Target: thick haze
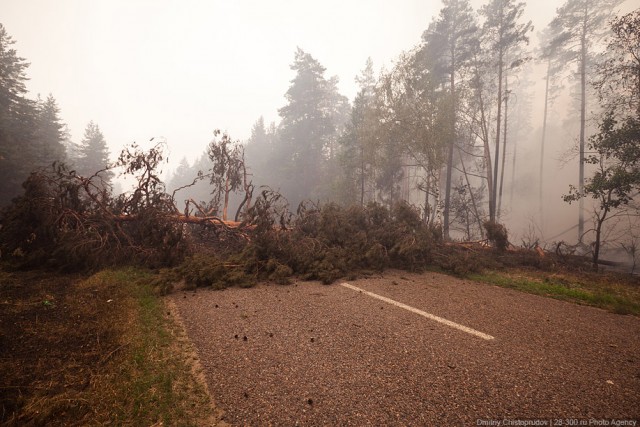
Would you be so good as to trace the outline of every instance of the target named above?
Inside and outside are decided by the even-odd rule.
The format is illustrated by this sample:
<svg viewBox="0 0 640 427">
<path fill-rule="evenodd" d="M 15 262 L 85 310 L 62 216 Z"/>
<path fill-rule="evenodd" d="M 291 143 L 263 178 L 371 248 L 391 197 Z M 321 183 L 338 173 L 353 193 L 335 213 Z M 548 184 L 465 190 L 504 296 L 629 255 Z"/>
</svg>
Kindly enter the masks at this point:
<svg viewBox="0 0 640 427">
<path fill-rule="evenodd" d="M 364 67 L 367 57 L 372 56 L 375 68 L 390 67 L 397 55 L 419 43 L 421 35 L 442 7 L 441 1 L 429 0 L 287 1 L 222 1 L 120 0 L 98 1 L 74 0 L 3 0 L 1 18 L 9 34 L 14 38 L 19 55 L 32 64 L 26 72 L 30 79 L 27 85 L 33 96 L 53 94 L 61 109 L 61 118 L 69 125 L 73 141 L 80 142 L 86 123 L 93 120 L 100 126 L 114 155 L 127 143 L 163 136 L 169 143 L 172 165 L 185 155 L 190 161 L 202 153 L 215 128 L 226 130 L 236 139 L 248 139 L 252 124 L 263 114 L 266 122 L 278 121 L 277 109 L 285 104 L 284 95 L 294 74 L 289 68 L 297 45 L 313 56 L 327 68 L 326 76 L 339 76 L 341 93 L 352 100 L 356 92 L 354 78 Z M 560 1 L 538 1 L 527 6 L 537 30 L 547 24 Z M 473 1 L 474 9 L 486 2 Z"/>
<path fill-rule="evenodd" d="M 352 101 L 356 93 L 354 78 L 364 67 L 368 57 L 372 58 L 376 72 L 383 68 L 390 69 L 400 54 L 420 43 L 422 33 L 439 13 L 443 3 L 436 0 L 330 0 L 322 2 L 295 1 L 141 0 L 88 1 L 84 0 L 1 0 L 1 22 L 15 41 L 18 54 L 29 62 L 27 87 L 32 96 L 53 94 L 61 110 L 60 117 L 69 127 L 73 142 L 80 142 L 86 125 L 91 119 L 99 125 L 109 145 L 113 158 L 127 144 L 136 141 L 143 144 L 152 137 L 167 139 L 171 171 L 185 155 L 191 163 L 203 153 L 216 128 L 228 131 L 233 139 L 247 140 L 254 122 L 263 115 L 267 124 L 280 121 L 277 110 L 287 104 L 284 96 L 295 73 L 290 69 L 297 46 L 310 54 L 326 67 L 325 77 L 339 76 L 339 91 Z M 551 106 L 548 140 L 545 151 L 544 225 L 538 218 L 535 222 L 548 238 L 565 237 L 575 222 L 578 208 L 565 203 L 560 199 L 577 180 L 577 159 L 567 154 L 575 144 L 577 133 L 564 126 L 572 103 L 566 97 Z M 523 236 L 538 211 L 537 186 L 544 89 L 543 68 L 535 63 L 526 76 L 531 88 L 531 132 L 518 139 L 518 178 L 510 191 L 503 218 L 514 234 Z M 538 33 L 549 23 L 564 0 L 528 0 L 523 19 L 533 21 L 534 33 L 530 35 L 530 48 L 538 47 Z M 638 7 L 638 0 L 627 0 L 619 10 L 622 14 Z M 490 0 L 470 0 L 476 11 Z"/>
</svg>

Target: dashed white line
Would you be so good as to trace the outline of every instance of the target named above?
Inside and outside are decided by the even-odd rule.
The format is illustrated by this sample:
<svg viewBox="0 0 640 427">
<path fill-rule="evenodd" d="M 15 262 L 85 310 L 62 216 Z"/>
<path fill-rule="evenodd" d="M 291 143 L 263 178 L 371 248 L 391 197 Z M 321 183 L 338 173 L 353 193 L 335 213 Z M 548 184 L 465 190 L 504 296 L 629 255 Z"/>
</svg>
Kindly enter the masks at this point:
<svg viewBox="0 0 640 427">
<path fill-rule="evenodd" d="M 454 322 L 418 309 L 380 295 L 362 289 L 348 283 L 342 283 L 339 285 L 362 293 L 385 302 L 404 309 L 429 319 L 443 324 L 470 334 L 486 340 L 493 340 L 494 337 L 476 330 Z"/>
</svg>

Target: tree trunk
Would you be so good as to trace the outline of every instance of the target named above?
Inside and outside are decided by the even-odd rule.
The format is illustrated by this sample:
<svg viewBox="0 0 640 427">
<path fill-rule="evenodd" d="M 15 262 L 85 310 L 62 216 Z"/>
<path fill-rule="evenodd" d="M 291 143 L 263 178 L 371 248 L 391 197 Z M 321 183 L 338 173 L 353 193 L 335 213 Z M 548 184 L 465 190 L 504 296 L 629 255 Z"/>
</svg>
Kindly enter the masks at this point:
<svg viewBox="0 0 640 427">
<path fill-rule="evenodd" d="M 580 152 L 579 157 L 579 193 L 582 194 L 584 187 L 584 165 L 586 110 L 586 72 L 587 50 L 587 17 L 588 13 L 587 6 L 585 2 L 583 27 L 582 31 L 581 40 L 580 76 L 581 82 L 580 125 L 579 148 Z M 584 231 L 584 198 L 580 198 L 579 203 L 578 241 L 582 242 Z"/>
<path fill-rule="evenodd" d="M 515 185 L 516 166 L 517 154 L 518 138 L 517 138 L 512 142 L 513 150 L 512 165 L 510 189 L 509 202 L 512 207 L 513 205 L 513 197 Z"/>
<path fill-rule="evenodd" d="M 498 199 L 498 203 L 497 216 L 499 222 L 501 214 L 501 209 L 503 190 L 504 174 L 506 159 L 507 130 L 508 116 L 508 76 L 505 72 L 505 101 L 504 122 L 503 141 L 502 160 L 500 176 L 500 181 Z"/>
<path fill-rule="evenodd" d="M 484 239 L 484 231 L 481 218 L 479 214 L 478 209 L 476 202 L 469 179 L 464 162 L 464 160 L 462 157 L 461 150 L 458 146 L 458 153 L 463 172 L 468 189 L 469 187 L 470 196 L 473 208 L 475 218 L 478 224 L 479 229 L 481 237 Z"/>
<path fill-rule="evenodd" d="M 498 184 L 499 161 L 500 155 L 500 140 L 502 105 L 502 86 L 503 64 L 503 50 L 501 46 L 499 49 L 498 64 L 498 92 L 497 96 L 498 100 L 496 124 L 495 152 L 493 178 L 493 193 L 491 196 L 491 204 L 493 207 L 493 216 L 492 221 L 496 220 Z"/>
<path fill-rule="evenodd" d="M 433 199 L 433 207 L 431 210 L 431 216 L 430 223 L 434 224 L 437 212 L 437 207 L 439 200 L 439 196 L 440 194 L 438 190 L 440 186 L 441 179 L 440 172 L 441 174 L 441 169 L 438 176 L 431 176 L 435 182 L 431 183 L 431 188 L 435 188 Z"/>
<path fill-rule="evenodd" d="M 426 223 L 429 223 L 430 219 L 430 206 L 429 202 L 430 190 L 430 186 L 431 182 L 430 177 L 431 177 L 429 172 L 427 171 L 425 190 L 425 202 L 424 215 L 424 219 Z"/>
<path fill-rule="evenodd" d="M 239 229 L 242 224 L 241 222 L 233 221 L 226 221 L 214 216 L 207 216 L 203 217 L 179 214 L 172 214 L 165 217 L 170 221 L 177 223 L 191 224 L 221 227 L 232 229 Z M 121 215 L 113 216 L 113 220 L 117 222 L 132 222 L 139 221 L 140 217 L 136 215 Z M 255 227 L 250 225 L 243 228 L 250 229 Z"/>
<path fill-rule="evenodd" d="M 483 144 L 483 153 L 487 183 L 487 187 L 489 194 L 489 217 L 491 221 L 495 221 L 495 214 L 494 207 L 491 201 L 493 197 L 493 175 L 491 163 L 491 154 L 489 144 L 489 138 L 483 98 L 482 94 L 481 79 L 477 64 L 474 69 L 475 76 L 478 86 L 478 92 L 479 100 L 478 98 L 480 113 L 480 122 Z"/>
<path fill-rule="evenodd" d="M 499 16 L 500 20 L 498 30 L 500 34 L 498 40 L 498 77 L 497 110 L 496 125 L 495 148 L 495 152 L 493 176 L 493 194 L 490 194 L 491 198 L 490 203 L 493 207 L 493 213 L 491 221 L 496 221 L 498 183 L 500 148 L 500 138 L 502 106 L 502 87 L 503 65 L 504 57 L 503 36 L 503 16 L 504 10 L 501 6 Z"/>
<path fill-rule="evenodd" d="M 228 175 L 225 180 L 225 194 L 224 198 L 223 215 L 223 221 L 227 221 L 227 216 L 229 199 L 229 195 L 230 191 L 229 186 L 229 180 Z"/>
<path fill-rule="evenodd" d="M 608 209 L 606 207 L 603 211 L 601 216 L 597 216 L 597 220 L 596 227 L 594 247 L 593 256 L 593 268 L 596 272 L 598 271 L 599 255 L 601 247 L 601 241 L 602 227 L 608 213 Z"/>
<path fill-rule="evenodd" d="M 365 183 L 365 166 L 364 151 L 364 147 L 360 146 L 361 167 L 360 186 L 360 203 L 363 208 L 364 205 Z M 356 130 L 356 144 L 358 140 L 357 132 L 357 128 Z"/>
<path fill-rule="evenodd" d="M 544 151 L 545 145 L 547 124 L 548 108 L 549 85 L 551 66 L 551 58 L 548 58 L 545 88 L 545 94 L 544 107 L 543 120 L 542 135 L 540 153 L 539 176 L 539 205 L 540 227 L 544 236 L 544 213 L 543 202 L 544 180 Z"/>
<path fill-rule="evenodd" d="M 451 109 L 450 114 L 451 126 L 448 144 L 448 154 L 446 170 L 445 194 L 443 220 L 444 221 L 443 230 L 445 240 L 449 240 L 450 218 L 450 207 L 451 187 L 453 163 L 453 157 L 455 140 L 456 118 L 455 85 L 455 48 L 450 48 L 451 59 L 450 82 Z"/>
</svg>

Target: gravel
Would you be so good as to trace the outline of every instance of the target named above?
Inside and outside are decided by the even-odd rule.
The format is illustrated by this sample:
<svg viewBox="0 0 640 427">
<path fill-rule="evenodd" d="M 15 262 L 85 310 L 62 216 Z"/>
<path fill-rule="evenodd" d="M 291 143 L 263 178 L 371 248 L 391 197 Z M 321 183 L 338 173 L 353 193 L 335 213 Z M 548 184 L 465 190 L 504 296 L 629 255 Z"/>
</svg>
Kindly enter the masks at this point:
<svg viewBox="0 0 640 427">
<path fill-rule="evenodd" d="M 419 275 L 400 272 L 389 273 L 348 283 L 494 336 L 495 340 L 487 341 L 338 285 L 325 286 L 314 282 L 301 282 L 290 286 L 264 285 L 249 289 L 205 290 L 180 292 L 169 296 L 178 308 L 188 334 L 197 349 L 215 405 L 224 412 L 223 420 L 234 425 L 480 425 L 483 421 L 538 419 L 553 425 L 560 419 L 567 425 L 572 421 L 640 419 L 640 318 L 622 315 L 432 273 Z"/>
</svg>

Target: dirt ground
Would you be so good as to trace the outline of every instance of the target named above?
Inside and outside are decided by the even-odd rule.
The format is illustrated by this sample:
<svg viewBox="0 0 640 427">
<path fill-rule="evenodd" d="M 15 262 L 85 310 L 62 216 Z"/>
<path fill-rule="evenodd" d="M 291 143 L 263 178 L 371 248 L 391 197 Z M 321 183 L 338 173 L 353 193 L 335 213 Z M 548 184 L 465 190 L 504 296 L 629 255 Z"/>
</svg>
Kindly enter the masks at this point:
<svg viewBox="0 0 640 427">
<path fill-rule="evenodd" d="M 99 373 L 100 369 L 118 349 L 117 328 L 107 321 L 113 311 L 106 301 L 116 299 L 118 295 L 116 289 L 78 289 L 78 276 L 62 276 L 45 272 L 9 273 L 1 272 L 0 289 L 0 423 L 10 425 L 80 425 L 85 417 L 90 416 L 95 409 L 91 403 L 80 397 Z"/>
<path fill-rule="evenodd" d="M 174 425 L 186 426 L 221 425 L 203 386 L 193 379 L 200 373 L 190 344 L 178 322 L 173 319 L 174 308 L 142 288 L 134 281 L 143 273 L 133 270 L 99 273 L 88 278 L 44 272 L 8 272 L 0 270 L 0 425 L 7 426 Z"/>
<path fill-rule="evenodd" d="M 348 282 L 360 288 L 493 336 L 494 340 L 485 340 L 337 284 L 327 286 L 312 282 L 301 282 L 289 286 L 263 285 L 250 289 L 180 291 L 168 297 L 177 307 L 189 335 L 196 348 L 215 403 L 224 413 L 223 420 L 233 425 L 477 425 L 483 421 L 537 419 L 547 422 L 565 420 L 637 420 L 640 416 L 640 319 L 434 273 L 418 274 L 392 272 Z"/>
</svg>

